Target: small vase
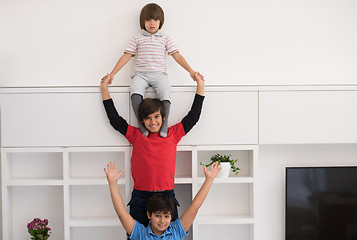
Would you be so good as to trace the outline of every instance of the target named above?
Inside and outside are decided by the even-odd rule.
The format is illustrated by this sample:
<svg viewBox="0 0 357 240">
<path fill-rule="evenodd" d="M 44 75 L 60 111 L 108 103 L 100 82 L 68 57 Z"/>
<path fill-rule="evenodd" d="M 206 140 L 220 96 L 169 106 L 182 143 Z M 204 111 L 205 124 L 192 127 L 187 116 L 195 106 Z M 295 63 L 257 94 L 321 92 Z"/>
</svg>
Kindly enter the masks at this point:
<svg viewBox="0 0 357 240">
<path fill-rule="evenodd" d="M 229 175 L 231 170 L 231 164 L 228 162 L 222 162 L 220 163 L 221 169 L 221 171 L 217 174 L 216 178 L 228 178 Z"/>
</svg>

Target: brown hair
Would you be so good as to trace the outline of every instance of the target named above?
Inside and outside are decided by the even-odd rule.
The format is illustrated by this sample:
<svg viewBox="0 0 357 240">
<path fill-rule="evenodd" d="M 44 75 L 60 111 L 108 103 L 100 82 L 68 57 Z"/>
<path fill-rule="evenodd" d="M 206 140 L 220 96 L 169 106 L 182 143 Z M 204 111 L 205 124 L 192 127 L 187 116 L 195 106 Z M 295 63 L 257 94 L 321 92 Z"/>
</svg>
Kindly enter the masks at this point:
<svg viewBox="0 0 357 240">
<path fill-rule="evenodd" d="M 160 111 L 160 113 L 162 117 L 162 119 L 164 119 L 166 115 L 165 114 L 165 108 L 163 104 L 159 99 L 155 98 L 146 98 L 141 102 L 139 106 L 138 113 L 139 121 L 143 122 L 144 119 L 149 115 L 155 112 Z"/>
<path fill-rule="evenodd" d="M 160 23 L 159 28 L 160 30 L 164 23 L 164 13 L 162 8 L 158 5 L 154 3 L 152 3 L 145 5 L 142 9 L 140 15 L 140 25 L 141 29 L 145 29 L 145 21 L 149 19 L 156 19 L 160 20 Z"/>
<path fill-rule="evenodd" d="M 147 200 L 147 204 L 146 208 L 149 214 L 150 215 L 158 211 L 160 212 L 164 212 L 165 214 L 170 213 L 171 216 L 173 216 L 175 212 L 175 204 L 172 198 L 164 194 L 160 193 L 157 193 L 153 195 Z"/>
</svg>

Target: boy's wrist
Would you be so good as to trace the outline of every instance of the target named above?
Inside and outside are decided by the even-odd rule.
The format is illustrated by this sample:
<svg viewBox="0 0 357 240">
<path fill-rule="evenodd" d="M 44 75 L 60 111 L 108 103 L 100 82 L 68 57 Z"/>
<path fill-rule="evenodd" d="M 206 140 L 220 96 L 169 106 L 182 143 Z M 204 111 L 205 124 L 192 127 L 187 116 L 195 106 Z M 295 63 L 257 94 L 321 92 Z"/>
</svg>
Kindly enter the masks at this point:
<svg viewBox="0 0 357 240">
<path fill-rule="evenodd" d="M 215 177 L 210 176 L 206 176 L 206 181 L 212 181 L 213 182 L 215 178 Z"/>
<path fill-rule="evenodd" d="M 117 181 L 113 180 L 108 180 L 109 187 L 110 186 L 116 186 L 117 185 Z"/>
</svg>

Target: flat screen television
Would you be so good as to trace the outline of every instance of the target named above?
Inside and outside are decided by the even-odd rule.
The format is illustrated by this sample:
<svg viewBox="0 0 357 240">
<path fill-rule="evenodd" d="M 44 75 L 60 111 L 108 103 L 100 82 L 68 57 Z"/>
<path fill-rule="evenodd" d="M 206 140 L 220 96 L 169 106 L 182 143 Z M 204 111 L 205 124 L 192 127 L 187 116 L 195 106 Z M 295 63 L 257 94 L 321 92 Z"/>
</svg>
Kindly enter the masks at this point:
<svg viewBox="0 0 357 240">
<path fill-rule="evenodd" d="M 285 240 L 357 240 L 357 167 L 352 167 L 287 167 L 285 175 L 286 182 L 285 201 Z"/>
</svg>

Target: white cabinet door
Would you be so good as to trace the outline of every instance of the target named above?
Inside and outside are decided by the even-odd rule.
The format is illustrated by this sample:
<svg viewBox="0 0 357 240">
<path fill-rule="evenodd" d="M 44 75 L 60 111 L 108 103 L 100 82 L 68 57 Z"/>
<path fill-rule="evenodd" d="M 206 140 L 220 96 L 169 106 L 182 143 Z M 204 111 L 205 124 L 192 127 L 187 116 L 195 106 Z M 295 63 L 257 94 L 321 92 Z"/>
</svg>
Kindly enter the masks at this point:
<svg viewBox="0 0 357 240">
<path fill-rule="evenodd" d="M 357 143 L 357 91 L 288 91 L 286 92 L 261 92 L 259 96 L 259 144 L 294 144 L 325 143 Z"/>
<path fill-rule="evenodd" d="M 202 112 L 199 121 L 187 135 L 182 138 L 180 145 L 186 145 L 225 144 L 258 144 L 258 96 L 257 92 L 215 92 L 206 92 Z M 194 98 L 194 92 L 172 92 L 172 102 L 169 119 L 169 125 L 180 122 L 190 109 Z"/>
<path fill-rule="evenodd" d="M 129 145 L 123 136 L 112 128 L 107 119 L 105 111 L 102 102 L 100 93 L 38 93 L 34 94 L 6 94 L 2 96 L 1 103 L 1 121 L 2 141 L 1 141 L 3 147 L 57 146 L 102 146 Z M 113 93 L 112 97 L 118 107 L 120 102 L 120 107 L 118 111 L 125 119 L 129 120 L 129 98 L 128 93 Z"/>
</svg>

